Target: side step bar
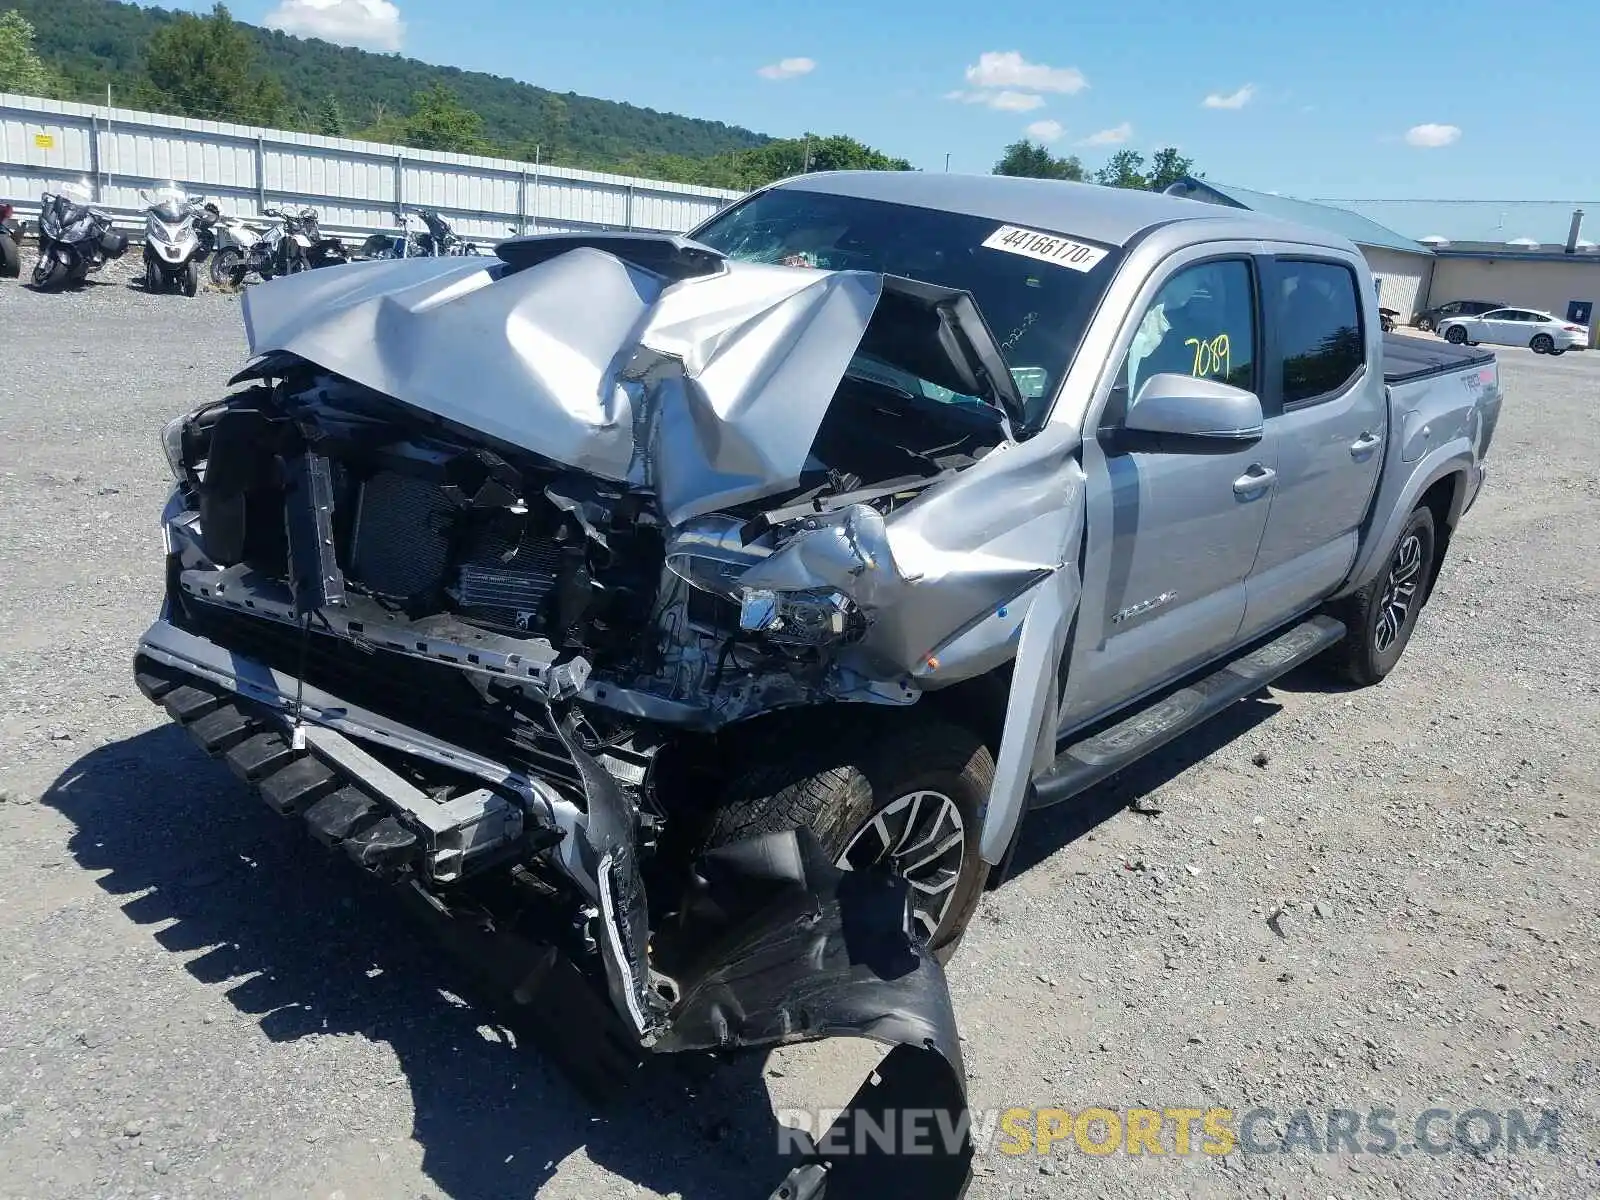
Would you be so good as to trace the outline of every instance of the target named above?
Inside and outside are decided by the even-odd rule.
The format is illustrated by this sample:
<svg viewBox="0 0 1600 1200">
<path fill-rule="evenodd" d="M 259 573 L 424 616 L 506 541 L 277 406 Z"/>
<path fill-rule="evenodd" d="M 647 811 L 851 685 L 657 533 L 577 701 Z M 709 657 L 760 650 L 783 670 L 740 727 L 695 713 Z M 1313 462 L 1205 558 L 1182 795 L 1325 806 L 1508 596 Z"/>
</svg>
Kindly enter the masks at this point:
<svg viewBox="0 0 1600 1200">
<path fill-rule="evenodd" d="M 1255 692 L 1287 672 L 1307 662 L 1343 639 L 1347 630 L 1342 622 L 1321 614 L 1300 623 L 1269 642 L 1094 735 L 1064 748 L 1051 768 L 1034 780 L 1034 807 L 1046 807 L 1069 800 Z"/>
</svg>

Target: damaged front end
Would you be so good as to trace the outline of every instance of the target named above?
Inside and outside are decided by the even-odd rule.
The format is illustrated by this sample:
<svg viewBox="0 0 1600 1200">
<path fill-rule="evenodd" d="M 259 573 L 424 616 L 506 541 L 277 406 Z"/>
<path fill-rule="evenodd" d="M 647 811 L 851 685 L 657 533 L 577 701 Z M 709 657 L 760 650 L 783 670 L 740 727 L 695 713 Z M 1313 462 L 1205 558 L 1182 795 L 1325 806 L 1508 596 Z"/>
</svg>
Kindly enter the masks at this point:
<svg viewBox="0 0 1600 1200">
<path fill-rule="evenodd" d="M 969 1162 L 958 1038 L 940 964 L 912 937 L 906 886 L 890 877 L 838 870 L 805 830 L 709 848 L 700 838 L 719 739 L 784 709 L 846 703 L 899 707 L 1009 662 L 1031 608 L 1057 613 L 1074 585 L 1078 507 L 1068 438 L 1015 439 L 1016 389 L 966 294 L 885 276 L 734 264 L 681 238 L 547 239 L 509 244 L 500 261 L 440 260 L 378 264 L 279 280 L 245 300 L 254 358 L 235 393 L 172 423 L 163 436 L 177 484 L 165 515 L 168 600 L 137 652 L 139 686 L 282 813 L 302 816 L 313 834 L 396 887 L 544 1036 L 541 1044 L 593 1093 L 626 1076 L 641 1052 L 760 1046 L 850 1033 L 894 1045 L 858 1109 L 949 1107 L 947 1153 L 900 1167 L 887 1195 L 960 1195 Z M 795 1198 L 871 1167 L 819 1153 L 784 1185 Z M 1046 713 L 1027 710 L 1001 760 L 1032 760 Z M 1014 820 L 1021 791 L 995 800 Z"/>
</svg>

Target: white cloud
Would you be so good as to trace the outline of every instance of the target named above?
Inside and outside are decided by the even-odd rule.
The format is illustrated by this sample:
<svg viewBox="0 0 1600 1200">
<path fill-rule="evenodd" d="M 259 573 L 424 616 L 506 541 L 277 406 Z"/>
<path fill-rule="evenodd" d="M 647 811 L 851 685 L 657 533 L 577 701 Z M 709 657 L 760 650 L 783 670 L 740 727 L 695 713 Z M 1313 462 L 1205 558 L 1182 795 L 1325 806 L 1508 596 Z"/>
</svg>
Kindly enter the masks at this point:
<svg viewBox="0 0 1600 1200">
<path fill-rule="evenodd" d="M 1002 111 L 1021 112 L 1030 111 L 1044 105 L 1044 97 L 1034 94 L 1007 90 L 1003 90 L 988 97 L 987 102 L 991 108 Z"/>
<path fill-rule="evenodd" d="M 385 51 L 398 51 L 402 47 L 405 31 L 399 8 L 388 0 L 280 0 L 279 5 L 262 20 L 265 26 L 291 34 Z"/>
<path fill-rule="evenodd" d="M 1088 87 L 1088 81 L 1078 69 L 1070 67 L 1060 68 L 1027 62 L 1018 51 L 996 52 L 982 52 L 976 65 L 967 68 L 965 76 L 969 84 L 979 88 L 997 89 L 1002 88 L 1024 89 L 1029 91 L 1074 94 Z"/>
<path fill-rule="evenodd" d="M 1460 128 L 1450 124 L 1425 123 L 1411 127 L 1405 135 L 1405 141 L 1413 147 L 1434 148 L 1450 145 L 1460 139 L 1461 133 Z"/>
<path fill-rule="evenodd" d="M 1125 122 L 1117 126 L 1099 131 L 1084 139 L 1081 144 L 1087 146 L 1100 146 L 1121 144 L 1129 140 L 1134 130 L 1129 122 Z"/>
<path fill-rule="evenodd" d="M 796 78 L 807 74 L 815 69 L 816 64 L 813 59 L 806 57 L 791 57 L 760 67 L 756 73 L 765 79 L 779 81 Z"/>
<path fill-rule="evenodd" d="M 1044 98 L 1036 94 L 1007 90 L 995 92 L 983 91 L 968 91 L 958 89 L 946 93 L 943 98 L 969 104 L 983 104 L 998 111 L 1027 112 L 1042 106 L 1045 102 Z"/>
<path fill-rule="evenodd" d="M 1236 110 L 1242 108 L 1251 101 L 1256 91 L 1255 85 L 1247 83 L 1230 94 L 1211 93 L 1206 96 L 1202 105 L 1207 108 Z"/>
<path fill-rule="evenodd" d="M 1027 126 L 1025 131 L 1029 136 L 1045 142 L 1059 140 L 1065 133 L 1065 127 L 1053 119 L 1044 119 L 1032 123 Z"/>
</svg>

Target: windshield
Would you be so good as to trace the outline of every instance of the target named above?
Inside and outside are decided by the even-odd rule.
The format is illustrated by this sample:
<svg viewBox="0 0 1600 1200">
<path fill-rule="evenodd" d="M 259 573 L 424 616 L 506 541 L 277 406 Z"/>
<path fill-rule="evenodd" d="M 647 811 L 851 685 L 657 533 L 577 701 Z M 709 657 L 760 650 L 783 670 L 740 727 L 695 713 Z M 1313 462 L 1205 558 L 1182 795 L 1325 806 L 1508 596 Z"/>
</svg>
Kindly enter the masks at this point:
<svg viewBox="0 0 1600 1200">
<path fill-rule="evenodd" d="M 1039 231 L 1014 229 L 995 219 L 797 189 L 766 190 L 714 218 L 690 236 L 735 260 L 898 275 L 970 292 L 1001 350 L 1025 404 L 1027 427 L 1039 426 L 1054 388 L 1065 373 L 1116 260 L 1107 248 Z M 896 382 L 931 399 L 970 401 L 924 381 L 902 378 Z M 882 379 L 885 365 L 858 358 L 851 373 Z"/>
<path fill-rule="evenodd" d="M 189 209 L 189 195 L 178 187 L 175 181 L 168 181 L 156 187 L 139 191 L 140 198 L 147 211 L 168 224 L 175 224 L 185 217 Z"/>
</svg>

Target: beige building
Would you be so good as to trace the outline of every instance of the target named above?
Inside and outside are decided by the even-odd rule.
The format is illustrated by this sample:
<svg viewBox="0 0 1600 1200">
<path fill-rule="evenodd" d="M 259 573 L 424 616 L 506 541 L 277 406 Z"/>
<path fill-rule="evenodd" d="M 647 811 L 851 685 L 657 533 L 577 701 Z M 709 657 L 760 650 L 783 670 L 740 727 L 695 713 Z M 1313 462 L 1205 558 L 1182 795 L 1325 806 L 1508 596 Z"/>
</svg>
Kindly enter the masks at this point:
<svg viewBox="0 0 1600 1200">
<path fill-rule="evenodd" d="M 1426 308 L 1457 300 L 1482 300 L 1544 311 L 1588 325 L 1591 332 L 1590 346 L 1600 345 L 1600 252 L 1577 245 L 1571 254 L 1562 246 L 1518 248 L 1495 244 L 1453 243 L 1437 250 Z"/>
</svg>

